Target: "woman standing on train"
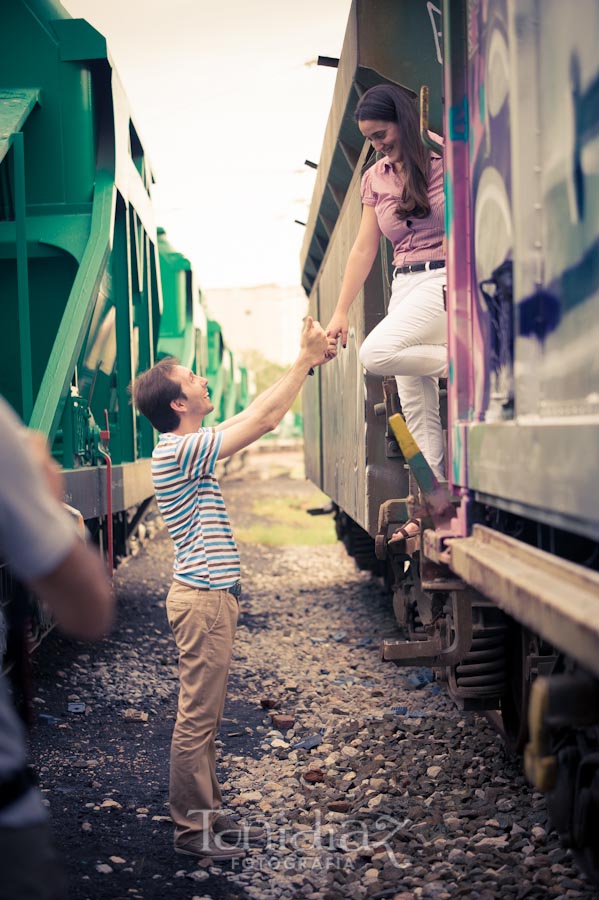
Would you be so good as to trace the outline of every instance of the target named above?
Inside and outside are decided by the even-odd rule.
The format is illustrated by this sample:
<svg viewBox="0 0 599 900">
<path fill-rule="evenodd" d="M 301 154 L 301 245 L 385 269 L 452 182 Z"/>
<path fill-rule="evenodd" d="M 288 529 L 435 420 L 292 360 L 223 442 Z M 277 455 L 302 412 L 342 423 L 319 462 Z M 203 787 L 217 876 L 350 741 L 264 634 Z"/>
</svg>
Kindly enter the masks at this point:
<svg viewBox="0 0 599 900">
<path fill-rule="evenodd" d="M 354 114 L 360 131 L 383 157 L 363 173 L 361 190 L 363 209 L 360 229 L 349 255 L 335 311 L 327 327 L 327 335 L 340 338 L 344 348 L 347 342 L 349 309 L 368 276 L 377 255 L 381 233 L 392 243 L 394 271 L 392 291 L 387 315 L 366 338 L 360 349 L 360 361 L 369 372 L 384 376 L 395 375 L 403 413 L 408 427 L 437 477 L 444 478 L 443 443 L 439 407 L 438 379 L 447 375 L 447 328 L 443 294 L 445 281 L 443 164 L 440 156 L 427 150 L 421 142 L 418 111 L 414 100 L 398 86 L 382 84 L 369 89 L 360 100 Z M 419 526 L 415 522 L 406 532 L 416 532 Z"/>
</svg>

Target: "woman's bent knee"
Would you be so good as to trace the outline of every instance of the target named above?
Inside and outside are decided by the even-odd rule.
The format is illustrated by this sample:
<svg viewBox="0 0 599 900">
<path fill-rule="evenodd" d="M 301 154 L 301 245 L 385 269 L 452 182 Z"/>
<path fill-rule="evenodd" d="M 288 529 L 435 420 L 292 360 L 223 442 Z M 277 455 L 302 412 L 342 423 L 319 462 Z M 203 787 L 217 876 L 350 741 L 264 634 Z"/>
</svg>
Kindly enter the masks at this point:
<svg viewBox="0 0 599 900">
<path fill-rule="evenodd" d="M 391 352 L 371 342 L 366 339 L 360 348 L 359 355 L 360 362 L 369 373 L 377 375 L 385 375 L 394 374 L 394 370 L 397 360 L 397 350 Z"/>
</svg>

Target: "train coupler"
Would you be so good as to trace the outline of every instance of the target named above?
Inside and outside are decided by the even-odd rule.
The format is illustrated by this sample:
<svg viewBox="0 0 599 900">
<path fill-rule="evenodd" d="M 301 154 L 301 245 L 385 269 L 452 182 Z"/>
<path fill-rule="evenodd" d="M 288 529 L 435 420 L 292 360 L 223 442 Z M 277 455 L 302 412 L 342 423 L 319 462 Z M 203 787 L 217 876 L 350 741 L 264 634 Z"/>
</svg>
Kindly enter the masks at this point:
<svg viewBox="0 0 599 900">
<path fill-rule="evenodd" d="M 381 655 L 383 661 L 392 661 L 400 665 L 451 666 L 461 661 L 467 654 L 471 646 L 473 634 L 472 619 L 472 599 L 468 591 L 452 591 L 452 610 L 451 625 L 448 617 L 435 634 L 425 640 L 409 641 L 388 639 L 382 642 Z"/>
</svg>

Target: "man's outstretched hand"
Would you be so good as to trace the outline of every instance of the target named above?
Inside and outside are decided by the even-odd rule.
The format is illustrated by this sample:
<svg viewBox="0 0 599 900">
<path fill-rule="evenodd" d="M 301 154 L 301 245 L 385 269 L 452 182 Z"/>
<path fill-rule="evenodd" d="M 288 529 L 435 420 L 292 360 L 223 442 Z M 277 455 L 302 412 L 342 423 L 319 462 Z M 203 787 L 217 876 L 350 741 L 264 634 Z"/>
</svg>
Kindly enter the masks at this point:
<svg viewBox="0 0 599 900">
<path fill-rule="evenodd" d="M 306 356 L 310 366 L 316 366 L 321 365 L 333 357 L 329 355 L 333 346 L 331 341 L 326 334 L 320 323 L 314 321 L 311 316 L 307 316 L 301 338 L 301 347 L 302 351 Z"/>
</svg>

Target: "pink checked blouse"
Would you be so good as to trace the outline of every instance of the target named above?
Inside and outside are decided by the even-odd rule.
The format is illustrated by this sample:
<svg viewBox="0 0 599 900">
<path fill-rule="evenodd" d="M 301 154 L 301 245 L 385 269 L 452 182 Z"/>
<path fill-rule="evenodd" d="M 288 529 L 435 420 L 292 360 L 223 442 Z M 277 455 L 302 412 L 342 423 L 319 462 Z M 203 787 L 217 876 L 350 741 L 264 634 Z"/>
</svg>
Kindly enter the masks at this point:
<svg viewBox="0 0 599 900">
<path fill-rule="evenodd" d="M 393 266 L 399 266 L 444 258 L 443 244 L 444 226 L 443 162 L 440 156 L 430 153 L 431 166 L 428 194 L 432 212 L 425 218 L 409 218 L 401 221 L 396 214 L 396 209 L 403 187 L 403 178 L 396 173 L 386 157 L 378 161 L 365 172 L 362 178 L 361 191 L 363 204 L 374 207 L 381 232 L 389 239 L 393 247 Z"/>
</svg>

